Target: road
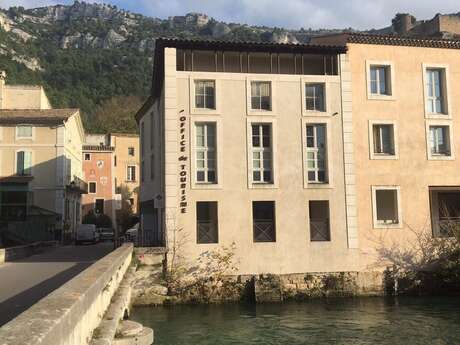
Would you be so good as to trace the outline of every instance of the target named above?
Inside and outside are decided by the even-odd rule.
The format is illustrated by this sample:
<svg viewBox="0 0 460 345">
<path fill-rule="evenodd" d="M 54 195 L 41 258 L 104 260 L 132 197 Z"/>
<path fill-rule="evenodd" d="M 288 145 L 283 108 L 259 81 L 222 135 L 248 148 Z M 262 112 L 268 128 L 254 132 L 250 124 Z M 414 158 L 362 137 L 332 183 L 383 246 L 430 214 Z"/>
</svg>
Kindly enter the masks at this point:
<svg viewBox="0 0 460 345">
<path fill-rule="evenodd" d="M 6 323 L 27 309 L 41 299 L 71 279 L 91 265 L 91 264 L 104 256 L 113 250 L 113 242 L 105 242 L 94 245 L 70 246 L 66 246 L 50 249 L 45 252 L 24 259 L 0 265 L 0 326 Z"/>
</svg>

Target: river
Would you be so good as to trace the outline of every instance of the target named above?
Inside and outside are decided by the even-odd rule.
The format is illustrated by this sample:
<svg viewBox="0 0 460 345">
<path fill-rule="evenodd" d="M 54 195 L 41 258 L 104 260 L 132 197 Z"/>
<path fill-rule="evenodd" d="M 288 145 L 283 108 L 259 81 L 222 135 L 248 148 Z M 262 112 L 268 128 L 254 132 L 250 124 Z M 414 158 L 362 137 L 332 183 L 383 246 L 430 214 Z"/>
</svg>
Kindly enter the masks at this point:
<svg viewBox="0 0 460 345">
<path fill-rule="evenodd" d="M 133 309 L 131 318 L 153 328 L 155 332 L 155 345 L 212 345 L 245 344 L 278 345 L 282 344 L 297 345 L 321 344 L 350 345 L 375 345 L 379 344 L 404 345 L 435 345 L 460 344 L 460 298 L 369 298 L 317 300 L 300 303 L 268 304 L 262 305 L 199 305 L 149 308 L 145 307 Z"/>
</svg>

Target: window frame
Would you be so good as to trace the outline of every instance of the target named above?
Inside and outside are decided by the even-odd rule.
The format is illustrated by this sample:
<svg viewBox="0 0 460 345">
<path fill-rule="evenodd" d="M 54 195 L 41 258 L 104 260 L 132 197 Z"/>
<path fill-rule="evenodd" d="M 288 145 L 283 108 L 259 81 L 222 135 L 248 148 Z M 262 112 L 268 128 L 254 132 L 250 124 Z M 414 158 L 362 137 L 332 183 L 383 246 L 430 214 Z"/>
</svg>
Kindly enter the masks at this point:
<svg viewBox="0 0 460 345">
<path fill-rule="evenodd" d="M 196 184 L 218 184 L 217 163 L 217 147 L 216 143 L 217 131 L 217 126 L 215 122 L 207 122 L 195 121 L 194 124 L 195 128 L 194 135 L 195 146 L 194 144 L 195 154 L 195 163 L 194 176 Z M 203 146 L 198 147 L 197 138 L 197 130 L 198 126 L 203 126 L 204 134 L 203 132 L 204 142 Z M 210 127 L 214 127 L 214 147 L 210 147 L 208 143 L 208 131 Z M 198 152 L 203 152 L 204 167 L 199 169 L 197 165 L 198 157 Z M 214 169 L 209 169 L 209 152 L 214 152 Z M 214 171 L 214 175 L 215 177 L 214 181 L 209 181 L 208 171 Z M 204 181 L 198 181 L 198 172 L 204 172 Z"/>
<path fill-rule="evenodd" d="M 97 182 L 95 181 L 88 181 L 88 194 L 97 194 Z M 95 188 L 94 187 L 95 192 L 91 192 L 90 189 L 91 191 L 90 185 L 93 184 L 94 184 Z"/>
<path fill-rule="evenodd" d="M 312 243 L 316 243 L 314 244 L 321 243 L 325 244 L 333 242 L 332 241 L 332 237 L 331 214 L 331 203 L 329 199 L 310 199 L 307 204 L 308 214 L 308 222 L 309 238 L 309 242 Z M 322 202 L 327 203 L 328 219 L 328 239 L 322 240 L 313 240 L 312 237 L 312 231 L 311 224 L 312 220 L 311 215 L 312 217 L 311 210 L 311 203 L 314 202 Z"/>
<path fill-rule="evenodd" d="M 127 164 L 126 169 L 126 182 L 135 182 L 137 181 L 136 177 L 136 169 L 137 165 L 133 164 Z M 131 175 L 131 180 L 130 178 L 130 168 L 134 168 L 134 178 L 133 180 Z M 131 174 L 132 175 L 132 172 Z"/>
<path fill-rule="evenodd" d="M 454 130 L 452 121 L 446 120 L 429 120 L 425 122 L 426 130 L 426 140 L 427 160 L 455 160 L 455 154 L 454 139 L 453 134 L 454 136 Z M 438 127 L 448 127 L 448 137 L 449 143 L 450 155 L 442 155 L 432 154 L 431 151 L 430 128 L 435 126 Z"/>
<path fill-rule="evenodd" d="M 278 78 L 271 77 L 257 76 L 247 76 L 246 79 L 246 101 L 247 115 L 264 116 L 272 116 L 276 115 L 277 108 L 276 105 L 276 94 L 277 84 Z M 252 109 L 252 99 L 251 95 L 252 89 L 252 82 L 266 82 L 270 83 L 270 102 L 271 108 L 270 110 Z"/>
<path fill-rule="evenodd" d="M 248 189 L 277 189 L 279 186 L 278 172 L 277 149 L 277 120 L 273 118 L 268 119 L 265 117 L 260 116 L 256 117 L 247 118 L 247 167 Z M 271 138 L 272 166 L 272 183 L 261 183 L 253 182 L 253 161 L 252 138 L 252 124 L 267 124 L 271 125 Z"/>
<path fill-rule="evenodd" d="M 275 244 L 277 241 L 277 218 L 276 211 L 277 207 L 276 204 L 277 204 L 276 200 L 251 200 L 251 224 L 252 234 L 253 244 Z M 273 240 L 269 241 L 256 241 L 255 225 L 254 210 L 254 204 L 258 202 L 263 202 L 267 203 L 269 202 L 273 204 L 273 220 L 272 218 L 273 223 L 272 224 L 274 228 L 273 232 L 274 236 Z"/>
<path fill-rule="evenodd" d="M 390 228 L 395 229 L 399 229 L 403 228 L 403 218 L 402 209 L 401 194 L 401 190 L 400 186 L 393 185 L 391 186 L 371 186 L 372 201 L 373 229 L 388 229 Z M 377 199 L 376 192 L 379 190 L 392 190 L 396 191 L 397 203 L 396 208 L 397 206 L 398 218 L 398 223 L 392 224 L 385 224 L 378 222 L 377 217 Z"/>
<path fill-rule="evenodd" d="M 333 167 L 333 161 L 331 155 L 331 145 L 333 145 L 332 136 L 332 122 L 330 118 L 318 117 L 308 117 L 302 119 L 301 123 L 302 149 L 302 158 L 303 180 L 303 189 L 327 189 L 334 188 Z M 325 182 L 308 182 L 307 150 L 307 137 L 306 139 L 307 130 L 306 129 L 307 125 L 316 125 L 324 125 L 326 128 L 326 143 L 325 156 L 326 177 L 327 177 Z"/>
<path fill-rule="evenodd" d="M 395 76 L 396 72 L 394 63 L 392 61 L 372 60 L 366 60 L 366 80 L 367 100 L 383 100 L 392 101 L 396 99 L 396 91 Z M 372 93 L 371 86 L 371 67 L 383 67 L 387 69 L 386 74 L 386 81 L 390 84 L 385 86 L 391 91 L 387 94 L 376 94 Z"/>
<path fill-rule="evenodd" d="M 222 144 L 223 140 L 222 125 L 221 117 L 217 116 L 206 116 L 195 115 L 189 122 L 189 129 L 191 137 L 190 141 L 191 145 L 190 151 L 191 153 L 190 157 L 191 179 L 190 178 L 191 189 L 223 189 L 223 170 L 224 148 Z M 215 167 L 216 171 L 216 183 L 205 183 L 197 181 L 196 177 L 196 154 L 197 150 L 196 143 L 196 123 L 213 123 L 215 126 L 215 155 L 216 163 Z"/>
<path fill-rule="evenodd" d="M 216 77 L 215 73 L 202 73 L 190 72 L 189 81 L 189 104 L 190 114 L 195 115 L 220 115 L 221 111 L 221 80 Z M 214 85 L 215 109 L 203 108 L 197 108 L 195 102 L 196 97 L 195 82 L 198 81 L 213 81 Z"/>
<path fill-rule="evenodd" d="M 422 83 L 424 99 L 424 111 L 426 119 L 452 119 L 450 87 L 449 69 L 449 65 L 445 64 L 423 63 L 422 66 Z M 429 69 L 442 70 L 441 81 L 442 85 L 442 89 L 443 113 L 430 113 L 428 110 L 428 103 L 427 80 L 427 70 L 431 70 Z"/>
<path fill-rule="evenodd" d="M 305 81 L 303 84 L 303 103 L 302 105 L 304 112 L 309 113 L 318 113 L 320 114 L 327 113 L 328 108 L 327 105 L 327 91 L 326 82 L 322 81 Z M 315 86 L 320 85 L 322 88 L 323 93 L 322 106 L 322 110 L 314 109 L 307 109 L 307 98 L 306 91 L 307 85 L 310 85 Z"/>
<path fill-rule="evenodd" d="M 369 120 L 368 124 L 369 138 L 369 160 L 398 160 L 399 158 L 398 128 L 397 121 L 393 120 Z M 376 125 L 393 125 L 393 146 L 394 154 L 392 155 L 376 153 L 374 151 L 374 134 L 373 130 Z"/>
<path fill-rule="evenodd" d="M 19 141 L 22 140 L 29 140 L 34 141 L 35 139 L 35 126 L 34 126 L 31 124 L 19 124 L 15 126 L 15 140 Z M 30 137 L 20 137 L 18 131 L 19 127 L 31 127 L 31 132 L 32 132 Z"/>
</svg>

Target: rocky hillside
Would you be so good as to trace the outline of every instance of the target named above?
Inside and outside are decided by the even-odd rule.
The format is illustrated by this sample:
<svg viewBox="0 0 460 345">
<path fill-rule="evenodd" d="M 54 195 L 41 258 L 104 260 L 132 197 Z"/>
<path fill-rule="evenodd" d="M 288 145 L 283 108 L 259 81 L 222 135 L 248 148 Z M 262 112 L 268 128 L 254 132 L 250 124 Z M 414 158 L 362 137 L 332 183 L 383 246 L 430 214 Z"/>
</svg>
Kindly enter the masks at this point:
<svg viewBox="0 0 460 345">
<path fill-rule="evenodd" d="M 339 30 L 286 30 L 278 28 L 260 27 L 220 22 L 203 14 L 191 13 L 166 19 L 152 18 L 121 10 L 114 6 L 81 2 L 76 1 L 73 5 L 68 6 L 60 5 L 26 10 L 20 7 L 0 9 L 0 69 L 7 71 L 9 83 L 39 83 L 44 85 L 53 105 L 57 107 L 78 107 L 82 109 L 86 126 L 89 131 L 133 131 L 137 129 L 132 121 L 127 127 L 125 121 L 115 123 L 107 121 L 101 114 L 106 113 L 106 107 L 114 108 L 112 104 L 123 104 L 124 97 L 129 97 L 129 108 L 120 113 L 120 118 L 135 111 L 149 92 L 153 48 L 156 37 L 168 37 L 285 42 L 307 42 L 310 36 Z"/>
</svg>

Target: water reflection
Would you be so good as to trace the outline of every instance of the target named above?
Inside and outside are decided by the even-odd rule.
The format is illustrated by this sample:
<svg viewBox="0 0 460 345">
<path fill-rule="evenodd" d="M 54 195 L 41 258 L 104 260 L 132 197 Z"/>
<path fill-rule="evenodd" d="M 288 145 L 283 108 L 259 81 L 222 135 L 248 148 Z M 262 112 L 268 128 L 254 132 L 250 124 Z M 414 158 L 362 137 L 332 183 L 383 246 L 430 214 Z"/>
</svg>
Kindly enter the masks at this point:
<svg viewBox="0 0 460 345">
<path fill-rule="evenodd" d="M 460 298 L 406 298 L 400 299 L 365 298 L 361 299 L 341 299 L 319 300 L 301 303 L 250 305 L 179 306 L 164 308 L 134 308 L 132 318 L 155 329 L 155 345 L 178 345 L 211 344 L 224 345 L 231 344 L 298 345 L 321 344 L 374 345 L 378 344 L 405 345 L 433 344 L 437 345 L 460 344 Z"/>
</svg>

